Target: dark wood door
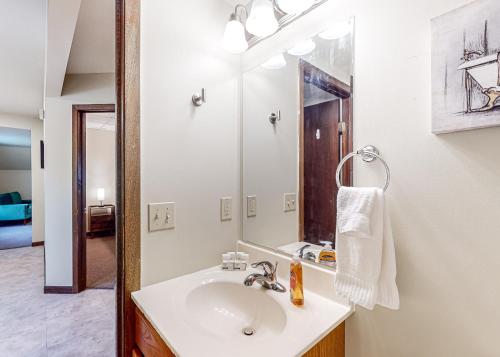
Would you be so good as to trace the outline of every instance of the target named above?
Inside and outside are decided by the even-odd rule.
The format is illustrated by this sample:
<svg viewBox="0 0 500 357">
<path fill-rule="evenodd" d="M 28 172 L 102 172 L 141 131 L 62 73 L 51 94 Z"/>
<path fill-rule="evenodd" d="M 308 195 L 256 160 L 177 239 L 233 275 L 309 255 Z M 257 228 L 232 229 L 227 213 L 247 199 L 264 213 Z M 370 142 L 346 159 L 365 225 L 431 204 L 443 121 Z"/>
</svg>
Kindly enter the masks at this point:
<svg viewBox="0 0 500 357">
<path fill-rule="evenodd" d="M 304 154 L 303 158 L 304 164 L 304 241 L 316 244 L 323 240 L 334 241 L 336 229 L 336 207 L 337 189 L 335 181 L 335 172 L 340 160 L 340 137 L 338 129 L 338 124 L 340 120 L 340 100 L 338 99 L 304 108 Z"/>
</svg>

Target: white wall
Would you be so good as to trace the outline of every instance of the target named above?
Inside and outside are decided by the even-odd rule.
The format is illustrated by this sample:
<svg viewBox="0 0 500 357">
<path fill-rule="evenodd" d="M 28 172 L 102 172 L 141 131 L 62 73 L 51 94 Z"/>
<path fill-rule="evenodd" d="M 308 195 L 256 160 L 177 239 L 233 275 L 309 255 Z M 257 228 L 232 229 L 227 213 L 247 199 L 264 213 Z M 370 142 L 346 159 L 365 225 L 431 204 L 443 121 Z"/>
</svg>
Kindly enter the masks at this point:
<svg viewBox="0 0 500 357">
<path fill-rule="evenodd" d="M 31 187 L 32 183 L 31 174 L 31 170 L 0 170 L 0 193 L 14 192 L 16 191 L 20 193 L 22 198 L 28 200 L 32 198 L 32 191 Z"/>
<path fill-rule="evenodd" d="M 238 56 L 228 55 L 220 47 L 221 35 L 232 7 L 219 0 L 178 0 L 172 1 L 152 0 L 141 3 L 141 132 L 142 270 L 141 284 L 145 285 L 218 264 L 222 253 L 234 249 L 239 235 L 239 154 L 238 138 L 239 128 L 238 84 L 239 62 Z M 176 201 L 176 228 L 172 230 L 147 233 L 147 203 Z M 220 222 L 219 197 L 233 196 L 233 221 Z M 191 102 L 191 96 L 203 87 L 207 88 L 208 102 L 196 109 Z"/>
<path fill-rule="evenodd" d="M 43 122 L 37 118 L 26 116 L 20 116 L 3 113 L 0 113 L 0 126 L 21 129 L 26 129 L 31 131 L 31 149 L 32 171 L 31 181 L 32 201 L 32 242 L 44 241 L 45 232 L 44 231 L 44 173 L 40 166 L 40 140 L 43 140 Z"/>
<path fill-rule="evenodd" d="M 243 127 L 242 134 L 243 156 L 242 185 L 243 197 L 243 239 L 258 244 L 274 248 L 298 241 L 298 211 L 284 212 L 284 193 L 298 193 L 298 155 L 299 69 L 297 57 L 286 55 L 287 66 L 277 70 L 271 70 L 258 66 L 243 74 L 242 91 L 242 113 Z M 246 196 L 255 195 L 257 200 L 257 216 L 247 218 Z M 267 117 L 272 112 L 277 113 L 278 108 L 281 112 L 281 120 L 272 125 Z"/>
<path fill-rule="evenodd" d="M 94 129 L 87 128 L 86 133 L 86 206 L 101 204 L 97 197 L 97 188 L 105 188 L 105 197 L 104 204 L 116 204 L 116 159 L 115 154 L 116 148 L 115 131 Z"/>
<path fill-rule="evenodd" d="M 47 198 L 45 205 L 46 225 L 45 259 L 46 263 L 46 286 L 72 286 L 72 135 L 72 104 L 113 104 L 115 100 L 115 86 L 113 74 L 85 74 L 83 75 L 67 75 L 61 97 L 46 97 L 45 102 L 45 111 L 46 117 L 44 122 L 45 134 L 45 194 Z"/>
</svg>

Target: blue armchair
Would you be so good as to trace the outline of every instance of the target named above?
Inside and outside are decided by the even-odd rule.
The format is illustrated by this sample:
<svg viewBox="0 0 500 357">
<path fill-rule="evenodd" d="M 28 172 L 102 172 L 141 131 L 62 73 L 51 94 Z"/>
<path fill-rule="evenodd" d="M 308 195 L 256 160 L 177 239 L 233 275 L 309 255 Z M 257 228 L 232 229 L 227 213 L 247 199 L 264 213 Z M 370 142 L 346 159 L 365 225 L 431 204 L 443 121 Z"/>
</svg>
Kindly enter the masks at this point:
<svg viewBox="0 0 500 357">
<path fill-rule="evenodd" d="M 23 220 L 25 223 L 32 218 L 32 205 L 31 200 L 22 200 L 21 196 L 19 192 L 13 192 L 9 193 L 0 194 L 0 221 L 8 221 Z"/>
</svg>

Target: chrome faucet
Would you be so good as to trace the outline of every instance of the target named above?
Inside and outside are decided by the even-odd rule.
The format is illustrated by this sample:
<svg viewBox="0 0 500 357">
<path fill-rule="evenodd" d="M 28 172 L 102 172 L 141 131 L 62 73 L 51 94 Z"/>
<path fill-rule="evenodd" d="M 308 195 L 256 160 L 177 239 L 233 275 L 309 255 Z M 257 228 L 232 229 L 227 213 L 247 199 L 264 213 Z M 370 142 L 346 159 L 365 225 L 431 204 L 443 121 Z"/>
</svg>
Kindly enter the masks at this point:
<svg viewBox="0 0 500 357">
<path fill-rule="evenodd" d="M 251 274 L 245 278 L 244 283 L 245 286 L 252 286 L 256 282 L 266 289 L 270 289 L 279 292 L 286 292 L 286 288 L 281 284 L 277 281 L 277 277 L 276 270 L 277 272 L 278 261 L 273 267 L 273 264 L 267 261 L 260 261 L 262 262 L 254 263 L 251 265 L 253 268 L 262 267 L 264 271 L 264 274 L 254 273 Z"/>
</svg>

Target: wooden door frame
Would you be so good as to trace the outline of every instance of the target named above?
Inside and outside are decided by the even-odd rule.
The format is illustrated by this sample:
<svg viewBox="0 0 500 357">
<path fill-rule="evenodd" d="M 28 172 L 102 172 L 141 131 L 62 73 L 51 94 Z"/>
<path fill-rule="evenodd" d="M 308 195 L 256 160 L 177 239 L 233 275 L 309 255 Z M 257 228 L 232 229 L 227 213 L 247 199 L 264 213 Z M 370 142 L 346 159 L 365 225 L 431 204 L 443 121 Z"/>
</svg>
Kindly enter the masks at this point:
<svg viewBox="0 0 500 357">
<path fill-rule="evenodd" d="M 325 91 L 340 97 L 342 101 L 342 108 L 347 108 L 348 110 L 342 112 L 342 121 L 346 123 L 345 131 L 346 135 L 343 135 L 342 148 L 343 156 L 353 151 L 353 84 L 352 75 L 350 86 L 344 83 L 311 64 L 301 59 L 299 63 L 299 103 L 300 107 L 299 128 L 299 228 L 298 232 L 300 241 L 304 241 L 304 222 L 305 218 L 304 203 L 304 85 L 306 77 L 310 78 L 310 83 Z M 353 181 L 353 169 L 352 162 L 348 162 L 344 167 L 342 174 L 342 182 L 350 186 Z M 334 172 L 337 169 L 333 168 Z"/>
<path fill-rule="evenodd" d="M 72 261 L 73 259 L 73 278 L 72 293 L 78 293 L 86 289 L 86 226 L 84 220 L 84 214 L 86 206 L 86 138 L 85 115 L 88 113 L 106 113 L 115 112 L 115 104 L 80 104 L 72 106 L 72 224 L 73 246 Z"/>
<path fill-rule="evenodd" d="M 140 10 L 141 0 L 115 0 L 115 27 L 116 31 L 115 42 L 116 103 L 117 123 L 117 252 L 116 340 L 116 355 L 120 357 L 131 356 L 134 345 L 134 305 L 131 297 L 131 293 L 140 289 L 141 248 L 140 241 L 141 220 L 140 183 Z"/>
</svg>

